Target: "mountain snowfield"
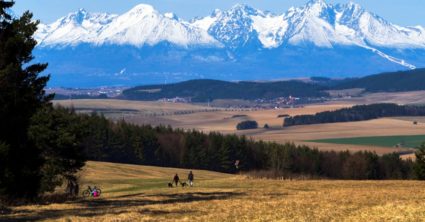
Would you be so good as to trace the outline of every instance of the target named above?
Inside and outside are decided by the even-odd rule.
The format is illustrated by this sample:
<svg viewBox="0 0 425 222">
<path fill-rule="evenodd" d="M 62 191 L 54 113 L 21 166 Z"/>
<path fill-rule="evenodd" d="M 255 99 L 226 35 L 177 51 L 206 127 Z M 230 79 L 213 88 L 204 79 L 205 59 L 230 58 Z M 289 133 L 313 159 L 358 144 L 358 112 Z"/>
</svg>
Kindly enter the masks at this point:
<svg viewBox="0 0 425 222">
<path fill-rule="evenodd" d="M 134 80 L 141 84 L 184 80 L 194 78 L 210 78 L 230 80 L 264 80 L 317 75 L 338 76 L 365 75 L 375 72 L 411 69 L 425 65 L 425 30 L 422 26 L 404 27 L 393 24 L 353 3 L 331 5 L 322 0 L 311 0 L 304 6 L 297 8 L 291 8 L 285 13 L 275 14 L 239 4 L 226 11 L 216 10 L 209 16 L 186 21 L 171 13 L 161 14 L 149 5 L 141 4 L 121 15 L 101 13 L 90 13 L 82 9 L 66 16 L 49 25 L 41 23 L 35 37 L 38 42 L 37 51 L 40 60 L 49 62 L 53 67 L 50 71 L 64 80 L 57 83 L 66 85 L 70 74 L 91 77 L 94 84 L 135 84 Z M 106 77 L 110 79 L 103 83 L 96 83 L 96 76 Z M 110 57 L 107 59 L 98 59 L 102 57 Z M 123 74 L 120 70 L 127 70 Z"/>
</svg>

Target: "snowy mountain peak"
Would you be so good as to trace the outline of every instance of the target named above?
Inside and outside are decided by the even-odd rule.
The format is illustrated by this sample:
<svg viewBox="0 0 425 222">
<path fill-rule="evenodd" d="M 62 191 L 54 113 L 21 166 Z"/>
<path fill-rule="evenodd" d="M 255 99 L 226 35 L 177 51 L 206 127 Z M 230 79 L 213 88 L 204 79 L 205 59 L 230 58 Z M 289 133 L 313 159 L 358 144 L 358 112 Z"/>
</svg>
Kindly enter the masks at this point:
<svg viewBox="0 0 425 222">
<path fill-rule="evenodd" d="M 87 11 L 83 8 L 79 8 L 77 12 L 78 13 L 83 14 L 87 14 Z"/>
<path fill-rule="evenodd" d="M 164 13 L 164 17 L 174 20 L 177 20 L 178 22 L 179 18 L 176 14 L 171 12 L 166 12 L 168 13 Z"/>
<path fill-rule="evenodd" d="M 226 12 L 229 15 L 240 16 L 244 16 L 257 15 L 262 12 L 245 4 L 235 4 L 230 10 Z"/>
<path fill-rule="evenodd" d="M 81 8 L 78 11 L 68 14 L 68 16 L 67 16 L 62 19 L 63 23 L 74 22 L 78 24 L 82 24 L 83 21 L 88 17 L 88 13 L 85 9 Z"/>
<path fill-rule="evenodd" d="M 221 15 L 222 14 L 222 10 L 218 9 L 217 9 L 213 10 L 213 11 L 211 15 L 211 17 L 217 17 Z"/>
<path fill-rule="evenodd" d="M 82 9 L 68 15 L 49 25 L 40 24 L 40 28 L 36 35 L 36 39 L 44 46 L 57 44 L 74 45 L 81 43 L 107 44 L 127 44 L 139 46 L 146 44 L 154 44 L 164 41 L 184 46 L 201 44 L 224 45 L 232 49 L 260 44 L 254 47 L 277 48 L 287 44 L 296 45 L 307 45 L 311 43 L 316 46 L 330 48 L 336 45 L 358 45 L 371 47 L 404 48 L 425 48 L 425 30 L 421 27 L 401 27 L 390 23 L 372 13 L 368 12 L 359 5 L 352 2 L 334 5 L 328 4 L 323 0 L 310 0 L 303 7 L 291 8 L 285 13 L 275 15 L 267 13 L 244 4 L 237 4 L 225 11 L 217 9 L 209 16 L 192 20 L 187 22 L 179 18 L 172 12 L 161 14 L 150 5 L 144 4 L 137 5 L 121 16 L 97 13 L 90 13 Z"/>
<path fill-rule="evenodd" d="M 348 8 L 351 8 L 357 10 L 362 10 L 362 6 L 352 1 L 350 1 L 346 4 Z"/>
<path fill-rule="evenodd" d="M 324 6 L 328 4 L 323 0 L 309 0 L 306 5 L 308 6 L 317 5 Z"/>
<path fill-rule="evenodd" d="M 258 42 L 258 36 L 254 28 L 253 23 L 254 25 L 253 16 L 262 16 L 265 14 L 261 11 L 253 8 L 247 5 L 243 4 L 236 4 L 229 11 L 220 12 L 214 20 L 214 21 L 208 29 L 208 33 L 216 39 L 225 45 L 232 49 L 235 49 L 253 42 Z"/>
<path fill-rule="evenodd" d="M 328 12 L 333 10 L 331 5 L 328 5 L 325 1 L 321 0 L 312 0 L 306 4 L 306 6 L 299 10 L 306 14 L 310 16 L 314 16 L 319 17 L 323 15 L 323 14 L 327 14 Z"/>
<path fill-rule="evenodd" d="M 167 13 L 159 12 L 149 5 L 143 4 L 138 5 L 122 15 L 114 15 L 103 13 L 92 13 L 81 9 L 62 18 L 51 24 L 40 24 L 34 38 L 39 42 L 36 50 L 49 57 L 46 61 L 57 64 L 51 73 L 102 75 L 125 69 L 129 79 L 139 75 L 143 82 L 149 76 L 155 79 L 162 75 L 181 80 L 194 77 L 213 77 L 218 73 L 234 80 L 269 75 L 270 79 L 276 79 L 291 75 L 339 75 L 343 73 L 362 74 L 407 68 L 425 67 L 425 30 L 422 26 L 404 27 L 393 24 L 352 2 L 344 4 L 330 4 L 322 0 L 311 0 L 303 6 L 290 8 L 287 12 L 268 13 L 243 4 L 237 4 L 227 10 L 215 10 L 208 16 L 186 21 L 178 17 L 172 12 Z"/>
<path fill-rule="evenodd" d="M 139 4 L 134 7 L 128 12 L 126 13 L 131 14 L 148 14 L 157 13 L 153 6 L 146 4 Z"/>
</svg>

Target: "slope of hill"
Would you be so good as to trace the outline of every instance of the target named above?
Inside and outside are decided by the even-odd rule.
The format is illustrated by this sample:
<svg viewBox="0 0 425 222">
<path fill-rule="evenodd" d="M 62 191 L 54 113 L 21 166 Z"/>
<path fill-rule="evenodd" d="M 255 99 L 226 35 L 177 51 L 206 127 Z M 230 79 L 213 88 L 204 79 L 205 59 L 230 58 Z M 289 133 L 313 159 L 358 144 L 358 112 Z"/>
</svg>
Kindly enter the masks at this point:
<svg viewBox="0 0 425 222">
<path fill-rule="evenodd" d="M 327 96 L 327 93 L 321 91 L 322 87 L 317 85 L 296 81 L 264 82 L 229 82 L 214 80 L 191 80 L 186 82 L 164 85 L 155 85 L 135 87 L 124 91 L 123 94 L 124 98 L 136 100 L 157 100 L 163 98 L 185 97 L 191 98 L 191 102 L 204 102 L 211 101 L 215 99 L 245 99 L 249 100 L 260 99 L 271 99 L 281 97 L 293 96 L 298 97 L 318 97 Z"/>
<path fill-rule="evenodd" d="M 324 180 L 293 180 L 289 181 L 256 179 L 242 176 L 232 176 L 205 171 L 195 171 L 195 187 L 168 188 L 167 184 L 175 173 L 179 173 L 181 178 L 185 179 L 188 169 L 163 168 L 95 162 L 89 162 L 81 178 L 83 182 L 82 187 L 97 185 L 103 190 L 100 198 L 82 199 L 60 203 L 48 203 L 33 205 L 27 205 L 12 207 L 10 214 L 0 214 L 0 221 L 128 221 L 241 221 L 241 217 L 247 221 L 316 221 L 320 220 L 329 221 L 390 221 L 397 217 L 407 221 L 422 221 L 424 216 L 422 203 L 425 196 L 423 189 L 423 182 L 415 181 L 346 181 Z"/>
<path fill-rule="evenodd" d="M 415 70 L 386 73 L 372 75 L 357 79 L 352 79 L 348 81 L 343 82 L 333 87 L 335 89 L 343 89 L 358 88 L 362 88 L 369 92 L 399 92 L 410 91 L 425 90 L 425 69 L 415 69 Z"/>
<path fill-rule="evenodd" d="M 411 69 L 417 67 L 425 66 L 425 29 L 421 27 L 403 27 L 393 24 L 353 3 L 332 5 L 322 0 L 311 0 L 304 6 L 290 9 L 284 13 L 275 14 L 239 4 L 226 11 L 217 10 L 208 16 L 187 21 L 169 13 L 161 14 L 151 6 L 142 4 L 121 15 L 113 15 L 102 13 L 92 13 L 81 10 L 70 14 L 49 25 L 41 24 L 35 37 L 39 43 L 35 55 L 40 61 L 49 62 L 49 73 L 53 73 L 51 85 L 56 86 L 86 87 L 108 85 L 122 85 L 153 84 L 203 78 L 227 80 L 268 80 L 292 77 L 321 76 L 338 77 L 369 74 L 388 71 Z"/>
</svg>

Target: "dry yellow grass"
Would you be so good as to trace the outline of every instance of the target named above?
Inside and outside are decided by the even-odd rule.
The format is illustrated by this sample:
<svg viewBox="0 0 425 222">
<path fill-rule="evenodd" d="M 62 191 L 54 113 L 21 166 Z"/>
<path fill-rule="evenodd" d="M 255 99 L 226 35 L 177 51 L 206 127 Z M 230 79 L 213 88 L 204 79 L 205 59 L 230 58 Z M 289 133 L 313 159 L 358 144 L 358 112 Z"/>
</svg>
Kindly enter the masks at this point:
<svg viewBox="0 0 425 222">
<path fill-rule="evenodd" d="M 165 182 L 176 172 L 185 174 L 188 170 L 101 163 L 89 162 L 82 180 L 101 184 L 105 195 L 101 198 L 42 205 L 35 205 L 15 207 L 12 214 L 0 216 L 0 221 L 137 221 L 425 221 L 425 194 L 423 190 L 424 182 L 412 181 L 341 181 L 323 180 L 301 181 L 284 181 L 249 179 L 242 176 L 229 175 L 204 171 L 195 171 L 196 181 L 196 186 L 192 188 L 166 188 Z M 131 183 L 136 181 L 140 184 Z"/>
</svg>

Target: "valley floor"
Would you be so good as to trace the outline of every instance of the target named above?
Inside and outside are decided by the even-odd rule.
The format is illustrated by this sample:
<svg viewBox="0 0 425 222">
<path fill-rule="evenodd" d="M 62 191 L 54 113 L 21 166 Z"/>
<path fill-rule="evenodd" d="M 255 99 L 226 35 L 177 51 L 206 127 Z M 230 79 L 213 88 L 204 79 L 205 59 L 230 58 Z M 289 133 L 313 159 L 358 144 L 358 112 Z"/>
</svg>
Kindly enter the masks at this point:
<svg viewBox="0 0 425 222">
<path fill-rule="evenodd" d="M 425 193 L 423 189 L 425 182 L 413 181 L 344 181 L 322 180 L 269 180 L 251 179 L 241 175 L 231 175 L 205 171 L 194 171 L 196 182 L 195 187 L 189 188 L 168 188 L 167 184 L 175 173 L 179 174 L 182 179 L 186 177 L 189 170 L 93 162 L 89 162 L 81 176 L 81 180 L 84 185 L 99 185 L 103 191 L 102 197 L 97 199 L 88 198 L 62 203 L 54 203 L 39 205 L 21 206 L 13 208 L 11 214 L 0 215 L 0 221 L 177 221 L 362 221 L 424 221 L 425 215 Z"/>
<path fill-rule="evenodd" d="M 279 109 L 259 110 L 214 109 L 210 107 L 188 104 L 115 100 L 66 100 L 64 101 L 56 101 L 57 104 L 88 110 L 92 109 L 111 110 L 105 114 L 108 118 L 121 119 L 137 124 L 170 125 L 175 128 L 196 129 L 205 132 L 217 131 L 222 133 L 244 135 L 253 139 L 280 143 L 291 142 L 308 145 L 323 150 L 348 151 L 373 151 L 379 154 L 383 154 L 396 152 L 411 153 L 415 151 L 408 147 L 395 147 L 397 143 L 392 146 L 385 147 L 372 145 L 342 144 L 308 142 L 313 140 L 378 136 L 423 135 L 425 131 L 425 123 L 422 117 L 406 117 L 384 118 L 367 121 L 310 125 L 286 127 L 282 128 L 283 118 L 278 118 L 279 115 L 301 115 L 333 110 L 349 107 L 358 103 L 339 103 L 307 105 L 303 107 Z M 236 131 L 236 124 L 245 120 L 254 120 L 258 122 L 260 128 L 255 130 Z M 261 128 L 266 124 L 270 125 L 269 129 Z M 181 111 L 185 114 L 174 114 Z M 129 108 L 128 112 L 121 110 Z M 416 120 L 418 124 L 412 124 Z M 398 142 L 402 144 L 403 140 Z"/>
</svg>

